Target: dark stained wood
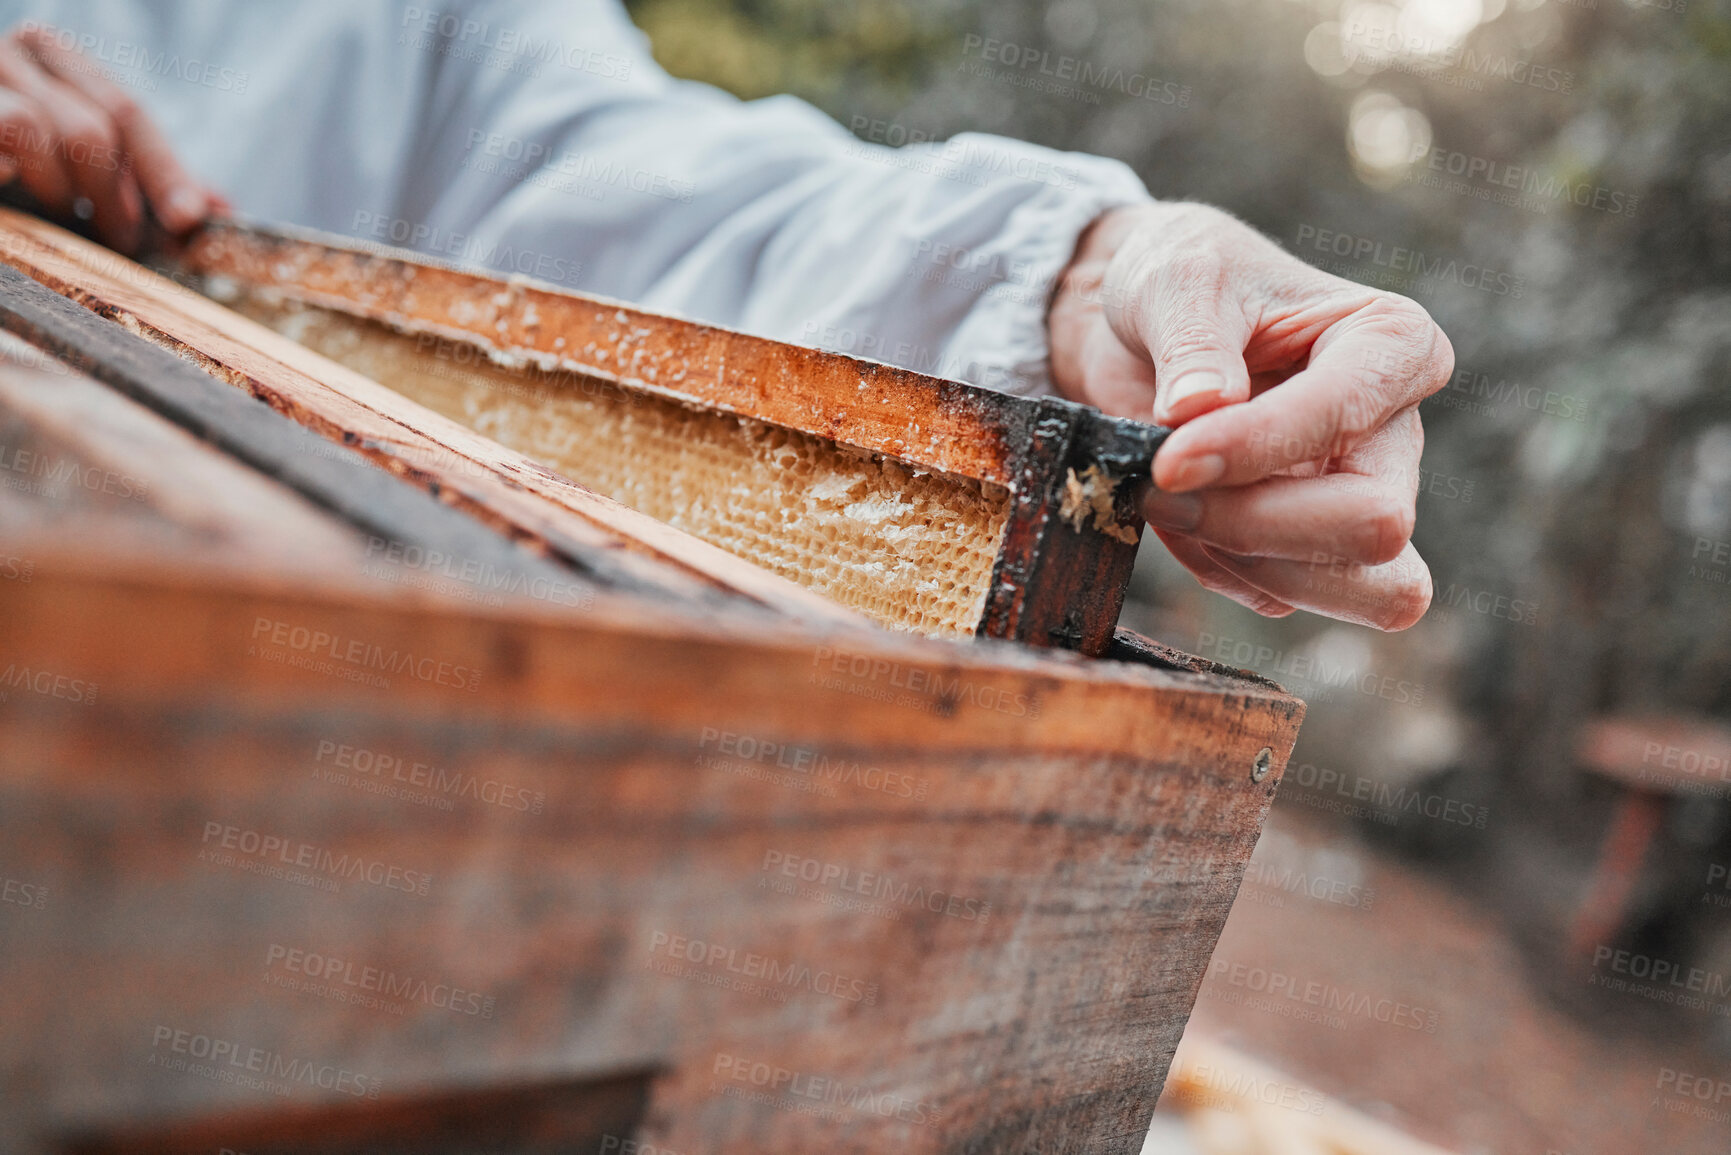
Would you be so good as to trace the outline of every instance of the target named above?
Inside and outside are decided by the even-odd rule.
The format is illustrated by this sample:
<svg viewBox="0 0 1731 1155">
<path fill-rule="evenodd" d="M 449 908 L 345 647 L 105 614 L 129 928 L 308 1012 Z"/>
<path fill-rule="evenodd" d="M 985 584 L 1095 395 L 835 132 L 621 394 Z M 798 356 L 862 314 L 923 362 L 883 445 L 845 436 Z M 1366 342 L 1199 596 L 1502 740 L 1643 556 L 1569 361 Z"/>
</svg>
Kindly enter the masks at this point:
<svg viewBox="0 0 1731 1155">
<path fill-rule="evenodd" d="M 1161 668 L 1200 674 L 1215 674 L 1257 683 L 1276 690 L 1283 690 L 1279 683 L 1255 671 L 1238 668 L 1184 652 L 1124 628 L 1115 631 L 1112 643 L 1105 656 L 1111 660 L 1133 662 Z"/>
<path fill-rule="evenodd" d="M 472 1155 L 480 1150 L 496 1155 L 620 1155 L 639 1127 L 652 1072 L 554 1084 L 454 1090 L 415 1096 L 386 1096 L 375 1102 L 251 1110 L 182 1124 L 71 1135 L 55 1144 L 56 1155 L 211 1155 L 225 1150 L 250 1155 Z"/>
<path fill-rule="evenodd" d="M 437 550 L 509 573 L 569 582 L 573 575 L 518 547 L 463 514 L 373 468 L 358 456 L 320 454 L 321 442 L 314 434 L 170 353 L 126 332 L 116 323 L 80 307 L 13 268 L 0 265 L 0 326 L 121 392 L 229 454 L 359 526 L 392 541 Z M 583 567 L 589 577 L 618 584 L 627 580 L 608 559 L 598 557 Z"/>
<path fill-rule="evenodd" d="M 1041 400 L 1030 440 L 1017 457 L 1023 472 L 1016 491 L 1029 497 L 1015 502 L 979 634 L 1012 639 L 1036 646 L 1065 648 L 1096 656 L 1108 652 L 1135 562 L 1142 523 L 1132 495 L 1168 430 L 1151 426 L 1134 426 L 1073 405 Z M 1064 517 L 1065 493 L 1092 469 L 1098 471 L 1097 484 L 1111 485 L 1113 517 L 1123 536 L 1101 532 L 1090 517 Z"/>
<path fill-rule="evenodd" d="M 365 559 L 365 540 L 359 532 L 164 419 L 9 334 L 0 331 L 0 465 L 7 471 L 0 492 L 0 533 L 12 536 L 53 528 L 67 535 L 118 546 L 122 540 L 163 542 L 177 549 L 265 558 L 278 567 L 358 568 Z"/>
</svg>

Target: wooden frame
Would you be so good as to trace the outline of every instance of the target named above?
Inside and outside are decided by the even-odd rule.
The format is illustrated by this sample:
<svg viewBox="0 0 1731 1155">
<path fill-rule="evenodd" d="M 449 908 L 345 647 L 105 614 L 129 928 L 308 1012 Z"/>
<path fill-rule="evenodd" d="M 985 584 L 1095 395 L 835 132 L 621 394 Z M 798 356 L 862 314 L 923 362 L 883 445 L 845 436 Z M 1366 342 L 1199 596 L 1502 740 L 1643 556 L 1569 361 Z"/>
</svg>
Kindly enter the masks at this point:
<svg viewBox="0 0 1731 1155">
<path fill-rule="evenodd" d="M 551 368 L 574 369 L 617 385 L 779 425 L 918 466 L 1003 487 L 1013 495 L 1011 522 L 999 553 L 979 634 L 1100 654 L 1109 645 L 1135 558 L 1141 523 L 1126 482 L 1146 476 L 1166 429 L 1104 416 L 1094 409 L 1054 398 L 1029 400 L 853 357 L 794 346 L 515 278 L 500 279 L 399 250 L 297 230 L 273 230 L 219 223 L 200 232 L 178 263 L 187 272 L 271 289 L 295 300 L 364 317 L 410 333 L 431 333 Z M 1104 507 L 1093 510 L 1077 497 L 1079 483 L 1104 488 Z"/>
</svg>

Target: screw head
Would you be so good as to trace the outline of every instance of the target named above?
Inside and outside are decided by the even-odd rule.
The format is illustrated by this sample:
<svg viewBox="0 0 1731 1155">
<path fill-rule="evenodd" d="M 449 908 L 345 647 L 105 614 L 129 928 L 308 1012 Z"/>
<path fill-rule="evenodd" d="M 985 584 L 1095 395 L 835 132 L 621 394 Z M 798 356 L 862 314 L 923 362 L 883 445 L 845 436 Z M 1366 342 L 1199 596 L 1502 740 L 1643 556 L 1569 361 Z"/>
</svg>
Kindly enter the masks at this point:
<svg viewBox="0 0 1731 1155">
<path fill-rule="evenodd" d="M 1268 747 L 1264 747 L 1258 752 L 1253 761 L 1251 772 L 1251 780 L 1255 783 L 1261 783 L 1267 776 L 1271 767 L 1273 750 Z"/>
</svg>

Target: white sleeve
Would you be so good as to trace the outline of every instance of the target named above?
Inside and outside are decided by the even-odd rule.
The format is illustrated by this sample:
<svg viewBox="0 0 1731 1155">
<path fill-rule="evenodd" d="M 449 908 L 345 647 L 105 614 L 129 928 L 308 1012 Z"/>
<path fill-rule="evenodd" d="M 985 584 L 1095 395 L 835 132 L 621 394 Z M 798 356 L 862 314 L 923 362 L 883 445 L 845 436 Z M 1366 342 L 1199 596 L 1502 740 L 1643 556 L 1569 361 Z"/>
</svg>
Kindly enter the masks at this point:
<svg viewBox="0 0 1731 1155">
<path fill-rule="evenodd" d="M 976 134 L 899 150 L 863 143 L 813 107 L 787 96 L 744 103 L 710 87 L 671 79 L 653 63 L 644 38 L 613 0 L 578 3 L 513 5 L 510 16 L 470 4 L 470 18 L 534 29 L 534 35 L 583 48 L 555 67 L 507 86 L 503 76 L 468 90 L 462 111 L 444 121 L 438 144 L 417 166 L 433 195 L 421 209 L 446 245 L 500 267 L 560 272 L 571 286 L 783 340 L 835 349 L 1023 395 L 1049 391 L 1045 315 L 1050 292 L 1083 230 L 1102 210 L 1148 198 L 1140 180 L 1120 162 Z"/>
<path fill-rule="evenodd" d="M 786 96 L 744 103 L 712 88 L 667 77 L 617 0 L 425 0 L 384 4 L 313 0 L 290 7 L 256 0 L 0 0 L 0 20 L 43 20 L 149 108 L 193 171 L 225 191 L 244 214 L 385 241 L 802 344 L 821 346 L 1025 395 L 1048 390 L 1045 305 L 1082 229 L 1105 209 L 1148 197 L 1139 179 L 1119 162 L 976 134 L 899 150 L 863 143 L 813 107 Z"/>
</svg>

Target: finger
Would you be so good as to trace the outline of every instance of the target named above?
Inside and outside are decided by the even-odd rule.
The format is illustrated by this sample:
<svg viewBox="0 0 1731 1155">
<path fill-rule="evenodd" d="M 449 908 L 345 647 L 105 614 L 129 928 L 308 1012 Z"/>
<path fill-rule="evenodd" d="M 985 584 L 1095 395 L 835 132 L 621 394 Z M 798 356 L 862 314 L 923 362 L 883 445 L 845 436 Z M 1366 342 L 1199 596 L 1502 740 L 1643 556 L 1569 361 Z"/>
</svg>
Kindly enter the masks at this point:
<svg viewBox="0 0 1731 1155">
<path fill-rule="evenodd" d="M 1318 552 L 1369 565 L 1391 561 L 1401 553 L 1413 533 L 1415 500 L 1411 485 L 1351 474 L 1334 474 L 1311 478 L 1274 478 L 1245 487 L 1221 487 L 1178 495 L 1150 488 L 1141 503 L 1141 513 L 1150 525 L 1185 535 L 1211 547 L 1231 553 L 1309 562 Z"/>
<path fill-rule="evenodd" d="M 62 83 L 78 91 L 84 99 L 102 110 L 120 134 L 120 141 L 137 181 L 156 216 L 171 233 L 183 233 L 210 214 L 214 197 L 182 167 L 166 137 L 123 88 L 77 64 L 80 58 L 57 45 L 50 34 L 41 30 L 19 35 L 20 41 L 39 62 Z"/>
<path fill-rule="evenodd" d="M 0 148 L 12 162 L 16 172 L 24 186 L 47 210 L 65 213 L 71 211 L 74 186 L 70 174 L 65 170 L 56 147 L 58 139 L 51 122 L 40 105 L 8 86 L 0 70 Z"/>
<path fill-rule="evenodd" d="M 1201 544 L 1183 536 L 1156 529 L 1156 533 L 1172 555 L 1193 575 L 1204 588 L 1227 597 L 1264 616 L 1279 618 L 1293 613 L 1293 607 L 1235 576 L 1207 554 Z"/>
<path fill-rule="evenodd" d="M 1363 445 L 1339 461 L 1331 473 L 1313 472 L 1314 466 L 1297 466 L 1286 475 L 1239 487 L 1217 487 L 1178 495 L 1148 487 L 1139 494 L 1139 508 L 1149 524 L 1185 534 L 1227 553 L 1308 561 L 1320 554 L 1368 564 L 1384 563 L 1398 556 L 1410 538 L 1415 523 L 1420 461 L 1424 444 L 1422 424 L 1415 406 L 1399 412 Z"/>
<path fill-rule="evenodd" d="M 1084 395 L 1088 402 L 1110 415 L 1145 421 L 1154 407 L 1157 393 L 1153 366 L 1144 358 L 1128 350 L 1106 325 L 1096 323 L 1087 338 L 1082 360 Z"/>
<path fill-rule="evenodd" d="M 1419 489 L 1419 471 L 1424 445 L 1424 430 L 1418 407 L 1414 405 L 1395 413 L 1384 426 L 1358 447 L 1338 460 L 1336 467 L 1343 471 L 1381 479 L 1403 494 L 1410 494 L 1415 500 Z"/>
<path fill-rule="evenodd" d="M 1131 352 L 1144 354 L 1152 364 L 1158 391 L 1152 418 L 1159 424 L 1178 425 L 1217 407 L 1245 400 L 1250 394 L 1250 375 L 1243 356 L 1253 329 L 1224 257 L 1207 245 L 1198 245 L 1176 257 L 1167 255 L 1154 264 L 1136 246 L 1127 246 L 1109 269 L 1103 303 L 1112 329 Z"/>
<path fill-rule="evenodd" d="M 116 248 L 129 249 L 135 244 L 142 219 L 142 203 L 137 188 L 123 163 L 119 134 L 108 114 L 76 89 L 54 78 L 12 40 L 0 42 L 0 81 L 42 110 L 56 138 L 54 149 L 70 181 L 73 194 L 88 199 L 94 209 L 93 220 L 99 234 Z"/>
<path fill-rule="evenodd" d="M 1388 631 L 1404 630 L 1420 620 L 1430 604 L 1433 586 L 1428 568 L 1410 542 L 1393 561 L 1377 565 L 1363 565 L 1344 558 L 1320 558 L 1307 562 L 1235 556 L 1202 546 L 1205 555 L 1238 581 L 1259 591 L 1266 597 L 1336 619 Z"/>
<path fill-rule="evenodd" d="M 1306 461 L 1324 461 L 1347 454 L 1368 439 L 1396 413 L 1443 387 L 1453 369 L 1453 352 L 1446 338 L 1421 307 L 1403 298 L 1381 294 L 1324 332 L 1315 343 L 1308 367 L 1246 403 L 1224 407 L 1198 417 L 1175 432 L 1162 447 L 1155 462 L 1155 482 L 1168 492 L 1185 492 L 1208 484 L 1245 485 Z"/>
</svg>

